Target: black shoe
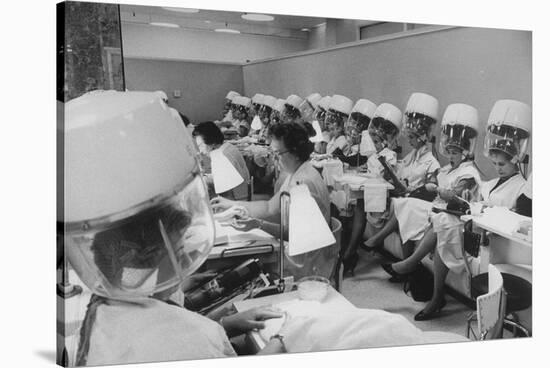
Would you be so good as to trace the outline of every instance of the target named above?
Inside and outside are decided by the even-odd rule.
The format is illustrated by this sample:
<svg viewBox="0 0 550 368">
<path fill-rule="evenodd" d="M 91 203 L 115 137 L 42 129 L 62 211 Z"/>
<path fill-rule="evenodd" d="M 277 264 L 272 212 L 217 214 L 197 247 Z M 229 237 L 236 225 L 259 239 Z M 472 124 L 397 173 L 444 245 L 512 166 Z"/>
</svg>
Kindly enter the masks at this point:
<svg viewBox="0 0 550 368">
<path fill-rule="evenodd" d="M 446 304 L 446 301 L 444 297 L 439 304 L 435 307 L 433 311 L 429 312 L 426 312 L 423 310 L 418 313 L 414 316 L 414 320 L 417 321 L 424 321 L 433 319 L 439 315 L 441 311 L 445 306 Z"/>
<path fill-rule="evenodd" d="M 393 276 L 388 280 L 393 283 L 398 283 L 406 281 L 410 273 L 411 272 L 403 274 L 399 273 L 393 269 L 392 264 L 382 264 L 382 268 L 391 276 Z"/>
<path fill-rule="evenodd" d="M 359 257 L 357 253 L 355 253 L 343 259 L 342 263 L 344 268 L 343 272 L 344 276 L 350 274 L 348 275 L 354 276 L 354 270 L 358 262 Z"/>
</svg>

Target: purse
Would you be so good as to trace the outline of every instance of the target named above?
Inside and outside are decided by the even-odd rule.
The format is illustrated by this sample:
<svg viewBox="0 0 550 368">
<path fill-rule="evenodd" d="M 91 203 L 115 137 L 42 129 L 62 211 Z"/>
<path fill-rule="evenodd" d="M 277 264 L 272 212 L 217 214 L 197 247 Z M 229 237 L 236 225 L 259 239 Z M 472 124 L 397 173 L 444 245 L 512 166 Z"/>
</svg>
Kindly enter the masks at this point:
<svg viewBox="0 0 550 368">
<path fill-rule="evenodd" d="M 433 289 L 434 278 L 432 273 L 425 267 L 420 265 L 409 275 L 407 280 L 404 284 L 403 289 L 406 294 L 410 294 L 415 301 L 424 302 L 431 300 L 433 293 L 434 287 Z"/>
</svg>

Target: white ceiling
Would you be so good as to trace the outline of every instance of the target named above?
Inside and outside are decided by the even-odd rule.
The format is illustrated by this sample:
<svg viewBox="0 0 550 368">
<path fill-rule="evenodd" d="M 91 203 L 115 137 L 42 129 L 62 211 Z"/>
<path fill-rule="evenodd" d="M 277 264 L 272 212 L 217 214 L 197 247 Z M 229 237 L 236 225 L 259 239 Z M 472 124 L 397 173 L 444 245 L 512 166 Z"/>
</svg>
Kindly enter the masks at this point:
<svg viewBox="0 0 550 368">
<path fill-rule="evenodd" d="M 123 23 L 130 23 L 147 24 L 151 22 L 165 22 L 178 24 L 181 28 L 191 29 L 210 30 L 227 27 L 238 30 L 242 33 L 265 35 L 283 37 L 300 38 L 304 39 L 308 37 L 308 31 L 302 31 L 303 28 L 312 28 L 323 24 L 328 20 L 326 18 L 272 14 L 275 19 L 267 22 L 249 21 L 240 17 L 246 12 L 239 12 L 208 10 L 201 10 L 197 13 L 185 13 L 168 10 L 161 7 L 149 6 L 125 5 L 120 5 L 121 13 L 121 19 Z M 368 21 L 362 20 L 357 23 L 363 25 L 377 23 L 376 21 Z"/>
</svg>

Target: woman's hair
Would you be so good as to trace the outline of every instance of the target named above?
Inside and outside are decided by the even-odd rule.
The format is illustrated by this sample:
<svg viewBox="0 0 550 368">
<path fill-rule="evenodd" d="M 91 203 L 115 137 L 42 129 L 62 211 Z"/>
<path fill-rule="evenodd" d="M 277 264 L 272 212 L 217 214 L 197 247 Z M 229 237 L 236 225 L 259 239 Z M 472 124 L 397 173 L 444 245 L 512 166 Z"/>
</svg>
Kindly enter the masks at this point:
<svg viewBox="0 0 550 368">
<path fill-rule="evenodd" d="M 294 122 L 289 123 L 275 123 L 269 127 L 269 135 L 274 139 L 283 141 L 285 146 L 289 153 L 293 154 L 298 157 L 299 160 L 303 162 L 307 161 L 314 149 L 314 144 L 309 140 L 311 132 L 314 131 L 309 123 L 306 124 L 311 130 L 305 126 Z"/>
<path fill-rule="evenodd" d="M 354 119 L 357 123 L 357 130 L 360 132 L 367 130 L 371 120 L 369 117 L 358 112 L 354 112 L 350 114 L 353 120 Z"/>
<path fill-rule="evenodd" d="M 504 157 L 506 161 L 512 161 L 513 158 L 512 155 L 500 149 L 495 148 L 491 148 L 490 150 L 489 148 L 489 155 L 492 156 L 496 156 L 500 155 Z"/>
<path fill-rule="evenodd" d="M 208 145 L 213 145 L 222 144 L 224 140 L 224 135 L 216 124 L 211 121 L 207 121 L 196 125 L 193 131 L 193 137 L 198 135 L 202 137 L 205 144 Z"/>
</svg>

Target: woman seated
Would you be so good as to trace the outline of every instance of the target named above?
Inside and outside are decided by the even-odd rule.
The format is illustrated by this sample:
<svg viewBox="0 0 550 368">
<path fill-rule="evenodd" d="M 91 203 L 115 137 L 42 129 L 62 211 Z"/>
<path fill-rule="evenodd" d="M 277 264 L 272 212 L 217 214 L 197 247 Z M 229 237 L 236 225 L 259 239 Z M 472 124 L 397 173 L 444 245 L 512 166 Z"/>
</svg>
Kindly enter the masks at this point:
<svg viewBox="0 0 550 368">
<path fill-rule="evenodd" d="M 300 124 L 292 122 L 274 124 L 270 127 L 271 145 L 272 150 L 276 156 L 280 168 L 286 177 L 281 187 L 271 199 L 251 202 L 243 201 L 235 201 L 220 197 L 215 198 L 211 200 L 213 211 L 229 209 L 233 206 L 243 206 L 249 217 L 239 221 L 240 230 L 247 231 L 256 228 L 261 229 L 278 238 L 281 230 L 279 224 L 275 219 L 280 219 L 280 196 L 283 191 L 289 191 L 291 187 L 300 184 L 306 184 L 311 195 L 317 204 L 327 223 L 330 224 L 330 202 L 328 190 L 320 174 L 309 162 L 310 155 L 313 150 L 313 144 L 309 139 L 313 130 L 310 124 Z M 327 255 L 333 251 L 329 247 L 305 254 L 310 263 L 320 260 L 316 267 L 323 276 L 329 276 L 332 264 L 336 259 L 336 254 L 332 259 Z M 297 278 L 298 272 L 308 272 L 304 270 L 291 270 L 292 274 Z M 298 262 L 306 262 L 303 258 Z M 307 128 L 311 129 L 308 133 Z"/>
<path fill-rule="evenodd" d="M 331 96 L 326 96 L 321 98 L 313 114 L 313 121 L 317 121 L 322 137 L 315 142 L 314 151 L 317 154 L 325 154 L 327 144 L 330 140 L 330 136 L 328 130 L 325 123 L 327 111 L 330 104 Z"/>
<path fill-rule="evenodd" d="M 234 101 L 236 107 L 233 113 L 233 119 L 234 117 L 233 125 L 233 129 L 237 131 L 239 137 L 246 137 L 250 130 L 250 125 L 252 118 L 249 113 L 249 110 L 252 105 L 251 99 L 247 97 L 243 96 L 237 96 Z"/>
<path fill-rule="evenodd" d="M 335 95 L 331 97 L 329 108 L 326 117 L 325 124 L 329 131 L 330 139 L 326 147 L 326 154 L 332 155 L 335 150 L 338 149 L 345 153 L 349 149 L 348 142 L 344 133 L 344 124 L 348 119 L 353 105 L 351 100 L 345 96 Z"/>
<path fill-rule="evenodd" d="M 394 170 L 397 163 L 397 155 L 391 148 L 395 146 L 397 137 L 401 126 L 402 118 L 402 114 L 400 110 L 393 105 L 387 103 L 383 103 L 374 111 L 373 118 L 368 129 L 367 136 L 376 151 L 370 154 L 365 166 L 368 173 L 375 177 L 387 177 L 386 167 L 381 163 L 381 159 L 390 170 Z M 349 273 L 353 275 L 358 259 L 357 249 L 365 228 L 366 222 L 377 223 L 383 222 L 388 215 L 386 211 L 376 213 L 372 212 L 367 214 L 365 210 L 364 198 L 357 199 L 353 212 L 352 228 L 349 243 L 342 251 L 342 255 L 344 267 L 344 274 Z"/>
<path fill-rule="evenodd" d="M 221 196 L 237 200 L 246 199 L 248 195 L 248 184 L 250 177 L 246 163 L 240 151 L 233 145 L 224 141 L 224 136 L 220 129 L 212 122 L 208 121 L 199 124 L 194 128 L 193 135 L 195 137 L 199 150 L 202 154 L 209 155 L 213 150 L 220 149 L 222 152 L 229 160 L 244 180 L 241 184 L 229 191 L 220 194 Z M 211 183 L 211 177 L 206 181 Z"/>
<path fill-rule="evenodd" d="M 364 149 L 362 149 L 366 142 L 362 142 L 370 138 L 367 131 L 371 120 L 376 109 L 376 105 L 367 99 L 361 99 L 357 101 L 352 110 L 348 120 L 344 125 L 344 129 L 349 148 L 345 152 L 341 149 L 337 148 L 333 151 L 332 155 L 337 158 L 353 167 L 363 165 L 368 159 L 367 154 Z"/>
<path fill-rule="evenodd" d="M 383 240 L 388 235 L 395 230 L 399 230 L 402 242 L 404 259 L 396 263 L 383 265 L 384 270 L 393 277 L 389 281 L 397 282 L 404 281 L 407 274 L 413 271 L 421 260 L 435 248 L 436 237 L 431 223 L 432 207 L 445 208 L 450 204 L 456 204 L 464 201 L 459 197 L 466 192 L 476 199 L 478 194 L 478 186 L 481 181 L 478 171 L 473 161 L 473 156 L 478 128 L 478 117 L 477 110 L 469 105 L 459 104 L 451 104 L 447 109 L 443 117 L 441 134 L 440 149 L 441 153 L 448 157 L 450 162 L 437 173 L 436 182 L 430 182 L 425 185 L 426 190 L 437 194 L 435 200 L 431 202 L 415 198 L 393 198 L 393 212 L 390 218 L 383 228 L 366 242 L 365 246 L 372 247 Z M 414 241 L 420 241 L 417 249 L 412 252 L 414 248 Z"/>
<path fill-rule="evenodd" d="M 488 127 L 489 132 L 486 137 L 484 153 L 491 161 L 497 173 L 498 177 L 482 184 L 480 189 L 481 203 L 485 206 L 496 206 L 508 208 L 521 213 L 521 200 L 526 182 L 520 171 L 518 162 L 522 162 L 525 155 L 531 128 L 531 120 L 529 115 L 517 111 L 523 108 L 517 101 L 508 100 L 504 102 L 497 102 L 489 118 Z M 422 311 L 415 316 L 415 320 L 426 320 L 434 318 L 445 304 L 444 295 L 445 280 L 448 272 L 465 273 L 465 262 L 462 251 L 463 247 L 463 224 L 457 216 L 445 213 L 439 213 L 433 217 L 434 230 L 437 236 L 437 245 L 434 254 L 434 292 L 431 299 Z M 509 134 L 505 135 L 491 134 L 491 122 L 506 122 L 506 115 L 520 117 L 513 123 L 520 124 L 521 134 Z M 519 127 L 515 127 L 516 132 Z"/>
</svg>

